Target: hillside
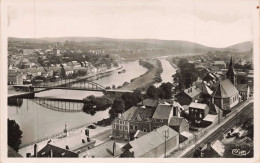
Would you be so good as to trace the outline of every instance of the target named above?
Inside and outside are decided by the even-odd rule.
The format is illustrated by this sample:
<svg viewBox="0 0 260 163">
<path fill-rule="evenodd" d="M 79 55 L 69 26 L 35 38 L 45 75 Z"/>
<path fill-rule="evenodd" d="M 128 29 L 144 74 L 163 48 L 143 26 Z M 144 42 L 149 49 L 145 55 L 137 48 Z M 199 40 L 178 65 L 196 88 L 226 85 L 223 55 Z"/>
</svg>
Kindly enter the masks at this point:
<svg viewBox="0 0 260 163">
<path fill-rule="evenodd" d="M 99 49 L 104 50 L 108 53 L 116 54 L 122 57 L 127 59 L 136 58 L 155 57 L 169 55 L 192 55 L 201 54 L 205 53 L 209 51 L 221 51 L 225 50 L 236 51 L 249 51 L 252 47 L 252 42 L 245 42 L 237 44 L 224 48 L 219 48 L 209 47 L 196 43 L 187 41 L 175 40 L 169 40 L 147 39 L 113 39 L 109 38 L 89 37 L 67 37 L 39 38 L 35 39 L 29 38 L 16 38 L 10 37 L 9 40 L 11 42 L 25 42 L 29 44 L 32 43 L 39 43 L 37 44 L 44 43 L 51 44 L 57 42 L 65 43 L 66 42 L 71 42 L 78 48 L 82 50 L 88 50 Z"/>
</svg>

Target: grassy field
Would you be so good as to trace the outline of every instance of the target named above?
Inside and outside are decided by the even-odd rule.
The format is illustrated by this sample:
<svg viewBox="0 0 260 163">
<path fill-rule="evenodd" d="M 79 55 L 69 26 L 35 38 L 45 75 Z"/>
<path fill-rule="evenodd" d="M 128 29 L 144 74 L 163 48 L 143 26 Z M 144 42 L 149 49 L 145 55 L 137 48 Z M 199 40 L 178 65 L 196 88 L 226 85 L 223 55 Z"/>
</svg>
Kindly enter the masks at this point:
<svg viewBox="0 0 260 163">
<path fill-rule="evenodd" d="M 120 88 L 121 89 L 133 90 L 137 88 L 143 88 L 147 87 L 152 84 L 153 84 L 153 80 L 157 71 L 157 70 L 159 67 L 159 66 L 156 61 L 158 60 L 153 59 L 151 60 L 145 60 L 148 61 L 154 65 L 154 68 L 150 71 L 147 72 L 149 73 L 146 73 L 137 78 L 132 82 L 127 85 Z"/>
</svg>

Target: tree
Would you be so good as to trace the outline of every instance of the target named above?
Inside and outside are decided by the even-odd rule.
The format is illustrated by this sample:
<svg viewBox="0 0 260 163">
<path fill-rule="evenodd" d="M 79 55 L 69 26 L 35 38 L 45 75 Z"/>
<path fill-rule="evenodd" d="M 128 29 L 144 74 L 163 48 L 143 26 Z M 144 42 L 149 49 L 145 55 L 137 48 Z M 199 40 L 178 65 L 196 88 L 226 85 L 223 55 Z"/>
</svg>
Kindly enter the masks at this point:
<svg viewBox="0 0 260 163">
<path fill-rule="evenodd" d="M 160 91 L 158 92 L 160 92 L 159 95 L 160 98 L 168 99 L 172 98 L 172 89 L 173 85 L 171 83 L 167 82 L 168 83 L 162 83 L 159 88 Z"/>
<path fill-rule="evenodd" d="M 150 85 L 152 86 L 149 86 L 146 92 L 146 96 L 149 98 L 153 99 L 157 99 L 158 97 L 158 93 L 157 89 L 154 85 Z"/>
<path fill-rule="evenodd" d="M 125 110 L 125 103 L 123 99 L 121 98 L 116 98 L 113 103 L 111 109 L 109 111 L 110 116 L 113 117 L 117 117 L 118 115 L 118 113 L 123 113 Z"/>
<path fill-rule="evenodd" d="M 8 118 L 8 145 L 14 149 L 14 150 L 18 152 L 19 149 L 21 144 L 22 133 L 23 133 L 20 129 L 19 125 L 14 121 L 16 120 L 9 120 Z"/>
</svg>

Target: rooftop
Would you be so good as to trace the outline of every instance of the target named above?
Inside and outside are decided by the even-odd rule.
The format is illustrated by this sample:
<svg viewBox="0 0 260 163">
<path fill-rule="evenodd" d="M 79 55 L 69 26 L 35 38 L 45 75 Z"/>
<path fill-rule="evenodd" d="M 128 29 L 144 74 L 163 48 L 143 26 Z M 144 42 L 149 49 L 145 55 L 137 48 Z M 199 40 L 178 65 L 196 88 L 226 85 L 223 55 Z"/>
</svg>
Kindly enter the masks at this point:
<svg viewBox="0 0 260 163">
<path fill-rule="evenodd" d="M 178 133 L 169 127 L 165 125 L 153 131 L 152 131 L 141 137 L 132 141 L 131 141 L 122 148 L 130 148 L 129 150 L 134 152 L 135 157 L 140 157 L 146 153 L 152 150 L 165 142 L 164 130 L 165 131 L 169 130 L 169 135 L 168 140 L 179 135 Z M 155 140 L 157 141 L 154 141 Z"/>
<path fill-rule="evenodd" d="M 189 107 L 201 109 L 206 109 L 207 108 L 207 104 L 198 103 L 192 102 L 191 103 L 189 106 Z"/>
<path fill-rule="evenodd" d="M 123 151 L 115 142 L 115 152 L 114 156 L 113 155 L 113 149 L 114 143 L 113 141 L 110 141 L 106 142 L 95 147 L 89 150 L 84 153 L 86 156 L 87 157 L 98 157 L 107 158 L 109 157 L 117 157 L 123 153 Z"/>
<path fill-rule="evenodd" d="M 217 98 L 229 98 L 236 94 L 237 92 L 238 94 L 238 90 L 237 89 L 229 79 L 225 79 L 227 80 L 224 80 L 218 83 L 218 84 L 215 90 L 212 95 L 212 97 Z"/>
<path fill-rule="evenodd" d="M 187 121 L 188 122 L 185 118 L 181 117 L 174 116 L 172 117 L 171 117 L 170 121 L 169 126 L 180 126 L 182 122 L 183 121 Z"/>
<path fill-rule="evenodd" d="M 157 119 L 169 119 L 170 112 L 172 111 L 173 107 L 172 105 L 166 104 L 159 104 L 156 109 L 152 118 Z"/>
</svg>

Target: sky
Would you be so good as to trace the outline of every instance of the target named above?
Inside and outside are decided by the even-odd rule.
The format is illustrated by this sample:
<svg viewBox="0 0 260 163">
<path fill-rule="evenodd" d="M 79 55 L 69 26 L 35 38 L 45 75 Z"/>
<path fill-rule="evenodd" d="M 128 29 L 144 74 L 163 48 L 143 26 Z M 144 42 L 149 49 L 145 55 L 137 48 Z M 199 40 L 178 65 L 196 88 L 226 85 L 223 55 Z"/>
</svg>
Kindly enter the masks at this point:
<svg viewBox="0 0 260 163">
<path fill-rule="evenodd" d="M 140 39 L 149 38 L 167 40 L 184 40 L 194 42 L 213 47 L 224 47 L 246 41 L 252 41 L 253 33 L 253 29 L 252 10 L 256 9 L 257 0 L 230 0 L 228 1 L 222 0 L 161 0 L 89 0 L 25 0 L 21 1 L 17 0 L 10 0 L 8 3 L 8 36 L 13 37 L 29 38 L 50 37 L 66 37 L 70 36 L 91 37 L 99 37 L 129 39 Z"/>
</svg>

